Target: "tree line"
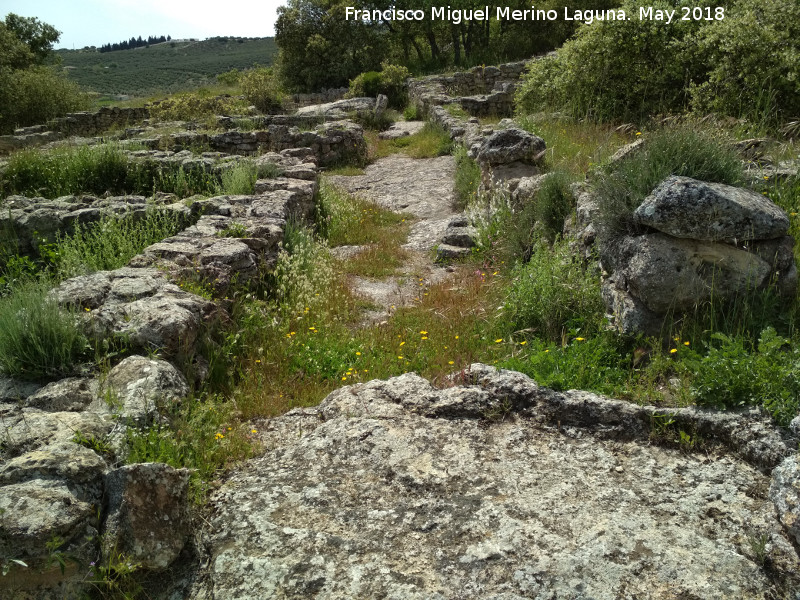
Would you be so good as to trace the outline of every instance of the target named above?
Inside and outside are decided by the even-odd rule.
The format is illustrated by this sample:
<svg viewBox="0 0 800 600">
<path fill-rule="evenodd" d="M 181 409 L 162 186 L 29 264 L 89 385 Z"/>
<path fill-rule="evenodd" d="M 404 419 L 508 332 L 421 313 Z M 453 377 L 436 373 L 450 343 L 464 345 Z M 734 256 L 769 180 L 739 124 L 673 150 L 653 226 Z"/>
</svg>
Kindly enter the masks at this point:
<svg viewBox="0 0 800 600">
<path fill-rule="evenodd" d="M 489 19 L 454 21 L 430 18 L 432 7 L 443 5 L 437 0 L 288 0 L 286 5 L 278 8 L 276 40 L 280 50 L 278 69 L 284 84 L 292 91 L 304 92 L 343 86 L 361 72 L 378 70 L 383 61 L 404 65 L 417 74 L 452 67 L 465 67 L 516 60 L 554 49 L 575 33 L 580 22 L 559 19 L 555 21 L 531 21 L 497 20 L 492 10 Z M 368 20 L 347 18 L 347 7 L 363 10 L 422 10 L 426 18 L 419 20 Z M 562 16 L 566 5 L 571 9 L 605 9 L 617 7 L 621 0 L 543 0 L 535 3 L 537 9 L 555 9 Z M 484 9 L 484 0 L 451 0 L 447 4 L 449 9 L 469 12 Z M 531 10 L 531 0 L 508 0 L 502 4 L 512 9 Z"/>
<path fill-rule="evenodd" d="M 98 50 L 102 53 L 115 51 L 132 49 L 144 46 L 147 47 L 152 44 L 163 43 L 169 41 L 172 39 L 170 35 L 165 36 L 150 36 L 145 40 L 140 36 L 137 38 L 132 37 L 128 40 L 117 43 L 110 43 L 100 46 Z"/>
</svg>

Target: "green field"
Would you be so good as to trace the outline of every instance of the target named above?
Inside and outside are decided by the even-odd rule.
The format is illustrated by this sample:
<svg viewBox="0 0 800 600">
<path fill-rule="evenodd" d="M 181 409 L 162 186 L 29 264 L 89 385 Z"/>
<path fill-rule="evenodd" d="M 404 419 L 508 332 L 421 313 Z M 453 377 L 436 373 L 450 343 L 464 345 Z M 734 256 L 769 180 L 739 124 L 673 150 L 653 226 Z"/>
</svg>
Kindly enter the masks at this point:
<svg viewBox="0 0 800 600">
<path fill-rule="evenodd" d="M 278 53 L 274 38 L 234 38 L 218 37 L 200 41 L 172 41 L 147 47 L 103 53 L 87 50 L 56 50 L 70 78 L 86 90 L 105 95 L 116 95 L 147 96 L 162 92 L 170 93 L 216 83 L 216 75 L 236 68 L 242 70 L 257 64 L 270 66 Z"/>
</svg>

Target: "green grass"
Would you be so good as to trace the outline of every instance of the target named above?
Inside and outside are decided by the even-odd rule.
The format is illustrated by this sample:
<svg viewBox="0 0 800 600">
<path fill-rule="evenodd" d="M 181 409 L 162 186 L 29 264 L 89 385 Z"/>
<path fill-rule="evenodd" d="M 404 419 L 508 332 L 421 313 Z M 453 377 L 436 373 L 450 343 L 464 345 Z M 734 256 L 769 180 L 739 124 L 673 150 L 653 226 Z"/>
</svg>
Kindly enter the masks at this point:
<svg viewBox="0 0 800 600">
<path fill-rule="evenodd" d="M 81 365 L 85 363 L 90 351 L 88 341 L 77 326 L 75 313 L 60 308 L 55 300 L 48 295 L 49 289 L 48 281 L 25 281 L 16 287 L 13 293 L 0 298 L 0 373 L 6 376 L 36 380 L 62 377 L 75 374 Z"/>
<path fill-rule="evenodd" d="M 554 119 L 548 115 L 525 115 L 515 119 L 520 127 L 544 139 L 548 148 L 544 158 L 547 169 L 564 171 L 576 176 L 580 176 L 606 163 L 616 150 L 632 140 L 631 137 L 618 131 L 612 126 L 564 118 Z"/>
<path fill-rule="evenodd" d="M 50 151 L 24 150 L 12 155 L 0 182 L 0 196 L 4 197 L 14 194 L 55 198 L 66 195 L 85 194 L 102 195 L 106 193 L 117 195 L 130 194 L 150 195 L 157 191 L 176 193 L 180 198 L 198 194 L 207 195 L 216 193 L 221 183 L 219 177 L 199 168 L 191 168 L 180 165 L 162 164 L 150 161 L 137 161 L 132 159 L 119 147 L 106 144 L 92 147 L 62 148 Z"/>
<path fill-rule="evenodd" d="M 481 180 L 481 171 L 476 161 L 470 158 L 467 154 L 467 149 L 461 145 L 457 145 L 453 152 L 455 160 L 456 168 L 454 179 L 455 208 L 462 211 L 471 203 L 476 199 Z"/>
<path fill-rule="evenodd" d="M 171 93 L 216 84 L 216 76 L 235 68 L 242 70 L 258 65 L 271 65 L 277 55 L 277 49 L 273 38 L 213 38 L 198 42 L 179 42 L 159 44 L 144 48 L 103 53 L 89 50 L 59 50 L 55 53 L 60 57 L 70 79 L 85 89 L 109 95 L 123 94 L 139 96 L 147 96 L 159 92 Z"/>
<path fill-rule="evenodd" d="M 147 247 L 179 232 L 187 224 L 176 214 L 150 207 L 143 218 L 112 216 L 106 216 L 96 223 L 88 226 L 77 224 L 73 233 L 67 236 L 60 236 L 48 256 L 53 265 L 52 269 L 54 277 L 58 280 L 102 270 L 111 270 L 124 266 L 132 258 Z"/>
<path fill-rule="evenodd" d="M 633 212 L 653 189 L 667 177 L 671 175 L 685 176 L 704 181 L 738 185 L 743 181 L 743 170 L 741 162 L 726 139 L 694 129 L 680 127 L 673 129 L 662 129 L 646 136 L 644 151 L 635 152 L 624 160 L 614 165 L 595 181 L 604 229 L 611 234 L 617 235 L 622 232 L 635 232 L 639 230 L 632 218 Z"/>
<path fill-rule="evenodd" d="M 365 136 L 368 146 L 368 156 L 370 161 L 394 154 L 402 153 L 414 158 L 430 158 L 449 154 L 453 146 L 448 133 L 445 129 L 432 123 L 426 123 L 422 130 L 416 134 L 391 140 L 381 140 L 375 132 L 367 132 Z"/>
</svg>

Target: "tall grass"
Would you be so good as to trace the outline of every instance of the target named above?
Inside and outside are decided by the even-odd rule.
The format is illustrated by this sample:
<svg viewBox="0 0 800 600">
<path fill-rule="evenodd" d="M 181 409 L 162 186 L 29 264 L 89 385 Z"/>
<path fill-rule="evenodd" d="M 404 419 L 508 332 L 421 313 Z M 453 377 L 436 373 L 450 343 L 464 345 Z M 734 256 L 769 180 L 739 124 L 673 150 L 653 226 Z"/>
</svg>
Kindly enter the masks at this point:
<svg viewBox="0 0 800 600">
<path fill-rule="evenodd" d="M 464 210 L 469 204 L 475 200 L 481 183 L 481 171 L 478 163 L 467 155 L 467 149 L 461 145 L 457 145 L 453 152 L 456 167 L 454 179 L 455 208 L 459 210 Z"/>
<path fill-rule="evenodd" d="M 74 312 L 59 307 L 55 299 L 48 295 L 49 287 L 46 280 L 20 282 L 12 294 L 0 298 L 0 371 L 3 375 L 28 379 L 53 378 L 72 374 L 86 357 L 89 349 L 88 341 L 79 329 Z"/>
<path fill-rule="evenodd" d="M 45 152 L 33 150 L 23 150 L 12 155 L 0 183 L 0 197 L 15 194 L 51 198 L 82 193 L 101 195 L 106 193 L 120 195 L 128 193 L 149 195 L 157 191 L 177 194 L 180 198 L 196 194 L 213 194 L 220 184 L 219 178 L 201 168 L 189 168 L 182 165 L 160 164 L 153 161 L 137 161 L 132 159 L 119 147 L 112 145 L 102 145 L 94 147 L 66 148 Z"/>
<path fill-rule="evenodd" d="M 606 171 L 596 182 L 603 229 L 612 235 L 637 232 L 638 228 L 632 218 L 633 212 L 658 184 L 670 175 L 686 176 L 704 181 L 736 185 L 743 181 L 743 168 L 741 162 L 726 140 L 697 130 L 681 127 L 674 129 L 661 129 L 646 138 L 644 150 L 633 153 Z"/>
<path fill-rule="evenodd" d="M 512 280 L 504 307 L 506 316 L 513 330 L 524 330 L 528 333 L 550 341 L 558 341 L 571 332 L 580 332 L 585 337 L 598 331 L 603 323 L 604 307 L 601 299 L 599 278 L 571 255 L 566 241 L 558 240 L 552 247 L 542 244 L 535 246 L 528 262 L 516 265 L 511 272 Z"/>
<path fill-rule="evenodd" d="M 75 276 L 102 270 L 111 270 L 124 266 L 132 258 L 148 246 L 180 232 L 184 225 L 180 216 L 175 213 L 150 207 L 142 218 L 112 216 L 104 216 L 99 222 L 86 226 L 77 225 L 72 235 L 60 236 L 51 256 L 55 278 L 59 280 Z"/>
</svg>

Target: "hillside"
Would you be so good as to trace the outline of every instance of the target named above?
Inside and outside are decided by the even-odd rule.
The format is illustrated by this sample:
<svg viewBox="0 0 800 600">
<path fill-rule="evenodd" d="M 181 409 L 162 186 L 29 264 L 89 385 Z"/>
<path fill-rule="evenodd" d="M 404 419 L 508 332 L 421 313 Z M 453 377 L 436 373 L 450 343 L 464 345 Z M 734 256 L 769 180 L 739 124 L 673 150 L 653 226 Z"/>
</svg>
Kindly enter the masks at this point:
<svg viewBox="0 0 800 600">
<path fill-rule="evenodd" d="M 57 50 L 56 54 L 60 57 L 69 77 L 85 89 L 103 94 L 125 94 L 135 96 L 149 95 L 158 92 L 173 92 L 214 83 L 216 75 L 235 68 L 242 69 L 251 67 L 255 64 L 271 65 L 278 52 L 273 38 L 238 38 L 218 37 L 200 41 L 174 41 L 141 48 L 102 53 L 96 51 L 74 50 Z"/>
</svg>

